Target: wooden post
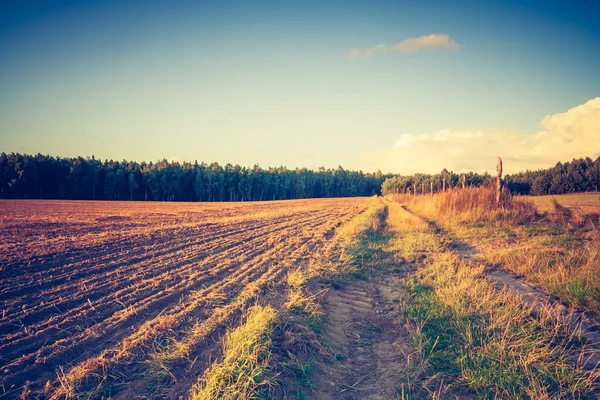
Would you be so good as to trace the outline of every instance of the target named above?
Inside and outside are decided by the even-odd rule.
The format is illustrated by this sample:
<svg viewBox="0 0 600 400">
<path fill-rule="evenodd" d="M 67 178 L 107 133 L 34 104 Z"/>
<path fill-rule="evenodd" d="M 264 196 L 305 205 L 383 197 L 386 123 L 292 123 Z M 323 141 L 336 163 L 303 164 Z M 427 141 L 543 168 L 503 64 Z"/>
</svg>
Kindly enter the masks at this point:
<svg viewBox="0 0 600 400">
<path fill-rule="evenodd" d="M 425 192 L 425 182 L 422 182 L 422 193 L 424 196 Z"/>
<path fill-rule="evenodd" d="M 462 189 L 465 189 L 466 183 L 466 176 L 464 173 L 462 176 Z"/>
<path fill-rule="evenodd" d="M 431 195 L 433 198 L 433 179 L 431 179 L 430 182 L 430 189 Z"/>
<path fill-rule="evenodd" d="M 413 183 L 413 194 L 416 195 L 417 195 L 417 188 L 416 183 Z"/>
<path fill-rule="evenodd" d="M 496 189 L 496 203 L 499 208 L 501 201 L 502 179 L 502 161 L 500 157 L 498 157 L 497 160 L 497 168 Z"/>
<path fill-rule="evenodd" d="M 446 190 L 446 179 L 447 178 L 443 177 L 443 181 L 442 190 L 444 193 Z"/>
</svg>

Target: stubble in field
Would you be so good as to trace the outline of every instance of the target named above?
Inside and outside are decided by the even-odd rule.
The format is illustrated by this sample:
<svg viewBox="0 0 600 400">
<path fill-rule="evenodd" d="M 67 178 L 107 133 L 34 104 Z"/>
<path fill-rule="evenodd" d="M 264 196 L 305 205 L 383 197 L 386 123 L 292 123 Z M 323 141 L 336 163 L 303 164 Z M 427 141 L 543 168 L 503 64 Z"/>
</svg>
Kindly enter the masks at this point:
<svg viewBox="0 0 600 400">
<path fill-rule="evenodd" d="M 255 298 L 275 294 L 288 272 L 307 260 L 333 237 L 330 233 L 366 208 L 366 198 L 255 203 L 129 203 L 53 201 L 0 201 L 0 271 L 2 283 L 0 291 L 0 355 L 2 392 L 14 398 L 25 390 L 46 397 L 90 397 L 138 395 L 174 396 L 186 392 L 219 350 L 217 338 L 230 326 L 237 323 L 244 308 Z"/>
</svg>

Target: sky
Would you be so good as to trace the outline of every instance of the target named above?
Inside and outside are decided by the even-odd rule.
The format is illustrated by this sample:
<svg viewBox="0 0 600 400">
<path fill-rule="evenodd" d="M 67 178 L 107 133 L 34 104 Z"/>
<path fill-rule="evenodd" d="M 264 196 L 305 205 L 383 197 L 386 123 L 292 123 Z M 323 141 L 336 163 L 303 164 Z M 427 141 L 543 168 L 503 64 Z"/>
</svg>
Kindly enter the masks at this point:
<svg viewBox="0 0 600 400">
<path fill-rule="evenodd" d="M 149 161 L 164 159 L 270 166 L 343 168 L 391 173 L 438 172 L 444 167 L 457 172 L 495 170 L 496 156 L 503 156 L 506 172 L 543 168 L 578 157 L 600 157 L 600 4 L 595 0 L 451 1 L 178 1 L 130 0 L 78 1 L 0 0 L 0 151 L 61 156 L 93 156 L 102 159 Z"/>
</svg>

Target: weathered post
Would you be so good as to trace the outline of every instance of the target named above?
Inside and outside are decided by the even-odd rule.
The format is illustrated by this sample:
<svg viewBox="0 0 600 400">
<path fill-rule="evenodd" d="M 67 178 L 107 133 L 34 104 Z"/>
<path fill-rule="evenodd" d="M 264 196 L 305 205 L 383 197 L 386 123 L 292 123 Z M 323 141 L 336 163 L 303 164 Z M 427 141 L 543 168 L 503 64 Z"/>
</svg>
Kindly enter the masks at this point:
<svg viewBox="0 0 600 400">
<path fill-rule="evenodd" d="M 501 201 L 502 179 L 502 162 L 501 157 L 497 157 L 497 168 L 496 189 L 496 204 L 499 208 Z"/>
<path fill-rule="evenodd" d="M 421 189 L 422 187 L 422 193 L 424 196 L 425 192 L 425 182 L 422 182 Z"/>
<path fill-rule="evenodd" d="M 431 179 L 430 182 L 430 188 L 431 196 L 433 197 L 434 192 L 433 191 L 433 179 Z"/>
<path fill-rule="evenodd" d="M 446 190 L 446 179 L 444 176 L 443 178 L 442 191 L 445 192 Z"/>
<path fill-rule="evenodd" d="M 413 183 L 413 194 L 416 195 L 417 195 L 417 187 L 416 183 Z"/>
<path fill-rule="evenodd" d="M 462 176 L 462 189 L 465 189 L 466 183 L 466 176 L 464 173 Z"/>
</svg>

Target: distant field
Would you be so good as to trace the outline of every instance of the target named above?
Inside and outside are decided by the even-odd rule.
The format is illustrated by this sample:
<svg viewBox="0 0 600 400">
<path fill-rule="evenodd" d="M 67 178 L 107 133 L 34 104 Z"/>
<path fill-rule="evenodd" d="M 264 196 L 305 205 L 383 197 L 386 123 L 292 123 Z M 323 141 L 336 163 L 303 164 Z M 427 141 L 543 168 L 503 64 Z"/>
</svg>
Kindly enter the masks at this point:
<svg viewBox="0 0 600 400">
<path fill-rule="evenodd" d="M 532 200 L 540 212 L 553 211 L 552 200 L 554 198 L 562 205 L 570 208 L 577 207 L 582 209 L 583 211 L 588 212 L 600 211 L 600 193 L 596 192 L 592 193 L 572 194 L 539 196 L 517 196 L 520 199 Z"/>
</svg>

